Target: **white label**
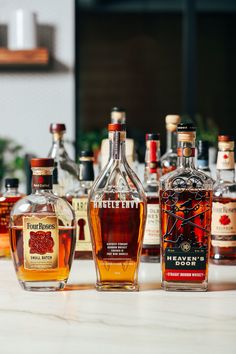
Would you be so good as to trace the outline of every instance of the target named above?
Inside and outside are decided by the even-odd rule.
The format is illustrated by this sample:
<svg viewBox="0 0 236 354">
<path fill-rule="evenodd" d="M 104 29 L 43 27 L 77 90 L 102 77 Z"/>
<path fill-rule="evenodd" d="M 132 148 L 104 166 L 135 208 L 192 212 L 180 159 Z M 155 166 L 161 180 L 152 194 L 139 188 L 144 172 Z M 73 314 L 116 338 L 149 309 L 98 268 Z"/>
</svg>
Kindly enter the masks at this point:
<svg viewBox="0 0 236 354">
<path fill-rule="evenodd" d="M 92 248 L 90 234 L 87 215 L 87 198 L 73 198 L 72 203 L 72 205 L 75 211 L 77 224 L 76 227 L 76 246 L 75 250 L 78 251 L 92 251 Z"/>
<path fill-rule="evenodd" d="M 160 243 L 160 234 L 159 215 L 159 204 L 147 204 L 147 218 L 143 244 L 146 245 L 159 245 Z"/>
<path fill-rule="evenodd" d="M 213 202 L 212 213 L 212 224 L 211 231 L 212 235 L 227 236 L 231 236 L 236 235 L 236 202 L 223 203 L 217 202 Z M 212 244 L 214 247 L 214 240 L 212 240 Z"/>
<path fill-rule="evenodd" d="M 232 151 L 218 151 L 217 162 L 217 169 L 226 169 L 224 170 L 230 169 L 234 169 L 234 152 Z"/>
</svg>

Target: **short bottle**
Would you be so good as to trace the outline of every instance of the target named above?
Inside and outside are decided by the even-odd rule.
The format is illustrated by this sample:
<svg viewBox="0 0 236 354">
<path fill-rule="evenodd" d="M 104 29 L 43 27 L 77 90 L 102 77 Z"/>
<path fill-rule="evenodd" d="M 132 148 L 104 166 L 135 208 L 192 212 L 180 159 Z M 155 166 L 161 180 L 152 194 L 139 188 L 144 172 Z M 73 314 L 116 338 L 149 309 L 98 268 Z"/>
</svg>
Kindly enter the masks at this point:
<svg viewBox="0 0 236 354">
<path fill-rule="evenodd" d="M 49 291 L 60 290 L 65 287 L 70 272 L 71 264 L 73 259 L 75 246 L 75 216 L 72 208 L 68 202 L 62 198 L 54 195 L 52 191 L 52 176 L 54 165 L 54 160 L 49 158 L 47 159 L 31 159 L 31 165 L 33 174 L 32 179 L 32 194 L 23 198 L 15 204 L 11 212 L 10 225 L 10 242 L 16 273 L 21 286 L 26 290 L 39 291 Z"/>
<path fill-rule="evenodd" d="M 9 233 L 9 229 L 10 213 L 12 208 L 17 201 L 23 197 L 23 194 L 19 193 L 18 188 L 19 184 L 19 180 L 16 178 L 6 178 L 5 181 L 5 191 L 1 197 L 0 198 L 0 257 L 10 257 L 10 250 Z"/>
<path fill-rule="evenodd" d="M 77 233 L 76 238 L 75 259 L 93 259 L 91 239 L 88 221 L 87 213 L 88 195 L 93 183 L 94 179 L 94 173 L 93 160 L 94 162 L 93 152 L 85 150 L 81 151 L 79 161 L 80 159 L 80 181 L 79 186 L 76 190 L 69 192 L 66 196 L 67 200 L 71 203 L 73 208 L 75 212 L 76 217 Z"/>
<path fill-rule="evenodd" d="M 216 182 L 214 186 L 213 195 L 213 199 L 211 239 L 211 262 L 215 264 L 224 265 L 236 265 L 236 193 L 235 170 L 234 145 L 234 139 L 227 135 L 219 135 L 218 140 L 217 175 Z"/>
<path fill-rule="evenodd" d="M 161 176 L 160 155 L 160 138 L 159 134 L 152 134 L 146 134 L 146 145 L 145 168 L 145 172 L 144 185 L 147 198 L 147 217 L 144 235 L 141 260 L 143 262 L 160 262 L 160 231 L 159 208 L 159 180 Z"/>
<path fill-rule="evenodd" d="M 57 193 L 61 194 L 58 196 L 65 196 L 68 191 L 75 189 L 78 184 L 79 176 L 79 167 L 69 156 L 65 148 L 64 139 L 64 135 L 66 131 L 66 127 L 65 124 L 58 123 L 54 123 L 50 125 L 50 132 L 52 135 L 53 141 L 48 156 L 49 158 L 53 158 L 57 166 L 57 174 L 58 184 Z"/>
<path fill-rule="evenodd" d="M 197 153 L 198 151 L 197 158 L 197 164 L 198 170 L 203 172 L 209 176 L 211 177 L 211 171 L 209 167 L 209 142 L 204 140 L 199 140 L 198 143 L 198 148 Z"/>
<path fill-rule="evenodd" d="M 206 291 L 208 286 L 208 269 L 210 250 L 210 232 L 211 228 L 212 194 L 213 182 L 210 177 L 195 168 L 195 128 L 190 124 L 180 124 L 178 127 L 178 156 L 177 169 L 169 174 L 165 175 L 160 179 L 161 241 L 162 275 L 162 286 L 164 290 L 181 291 Z"/>
<path fill-rule="evenodd" d="M 112 291 L 116 290 L 121 291 L 134 291 L 138 290 L 138 271 L 142 246 L 146 216 L 146 198 L 144 190 L 140 181 L 128 164 L 125 155 L 125 143 L 126 135 L 124 125 L 120 124 L 109 124 L 108 129 L 109 133 L 110 151 L 110 155 L 109 160 L 106 166 L 94 183 L 89 195 L 88 206 L 88 212 L 94 256 L 97 274 L 96 289 L 102 291 L 107 290 Z"/>
<path fill-rule="evenodd" d="M 179 115 L 167 115 L 165 119 L 166 123 L 167 139 L 166 149 L 166 153 L 161 157 L 162 173 L 163 175 L 172 171 L 176 169 L 177 167 L 177 134 L 176 129 L 177 131 L 177 126 L 180 122 L 180 120 L 181 120 Z"/>
</svg>

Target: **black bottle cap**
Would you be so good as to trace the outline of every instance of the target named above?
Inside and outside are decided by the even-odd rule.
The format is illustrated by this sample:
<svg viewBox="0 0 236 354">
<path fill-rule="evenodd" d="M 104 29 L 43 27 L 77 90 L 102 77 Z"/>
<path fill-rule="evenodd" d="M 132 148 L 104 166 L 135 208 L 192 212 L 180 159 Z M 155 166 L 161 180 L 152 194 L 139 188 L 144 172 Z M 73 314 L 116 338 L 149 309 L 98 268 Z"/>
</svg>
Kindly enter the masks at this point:
<svg viewBox="0 0 236 354">
<path fill-rule="evenodd" d="M 198 145 L 198 159 L 201 160 L 208 160 L 209 152 L 209 142 L 205 140 L 199 140 Z"/>
<path fill-rule="evenodd" d="M 182 123 L 178 124 L 177 128 L 177 132 L 194 132 L 196 131 L 196 127 L 191 123 Z"/>
<path fill-rule="evenodd" d="M 93 158 L 94 155 L 92 150 L 82 150 L 79 155 L 79 157 L 83 157 L 81 158 L 85 157 L 86 159 L 86 157 L 91 158 Z"/>
<path fill-rule="evenodd" d="M 146 140 L 158 140 L 159 142 L 160 138 L 160 134 L 158 133 L 147 133 L 146 136 Z"/>
<path fill-rule="evenodd" d="M 126 112 L 126 110 L 124 108 L 115 106 L 115 108 L 114 106 L 111 110 L 111 112 Z"/>
<path fill-rule="evenodd" d="M 17 178 L 6 178 L 5 181 L 5 187 L 8 188 L 18 188 L 19 184 L 19 179 Z"/>
</svg>

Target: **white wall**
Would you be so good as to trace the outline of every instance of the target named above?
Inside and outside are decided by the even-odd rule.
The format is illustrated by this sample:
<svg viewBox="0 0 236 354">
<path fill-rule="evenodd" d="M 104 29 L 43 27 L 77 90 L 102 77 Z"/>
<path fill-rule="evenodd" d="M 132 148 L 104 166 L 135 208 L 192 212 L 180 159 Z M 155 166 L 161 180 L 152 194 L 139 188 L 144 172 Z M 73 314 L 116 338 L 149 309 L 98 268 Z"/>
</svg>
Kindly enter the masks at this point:
<svg viewBox="0 0 236 354">
<path fill-rule="evenodd" d="M 10 15 L 16 8 L 27 8 L 37 13 L 41 44 L 48 43 L 54 47 L 53 52 L 54 59 L 56 59 L 56 68 L 50 71 L 8 71 L 0 71 L 0 136 L 12 137 L 25 147 L 26 152 L 36 153 L 39 156 L 45 157 L 51 144 L 51 137 L 48 131 L 50 122 L 65 122 L 67 126 L 67 138 L 73 140 L 74 136 L 74 43 L 74 0 L 0 0 L 0 29 L 8 23 Z M 5 46 L 6 40 L 3 29 L 0 33 L 0 47 Z M 48 35 L 48 29 L 52 29 L 54 36 L 53 44 Z"/>
</svg>

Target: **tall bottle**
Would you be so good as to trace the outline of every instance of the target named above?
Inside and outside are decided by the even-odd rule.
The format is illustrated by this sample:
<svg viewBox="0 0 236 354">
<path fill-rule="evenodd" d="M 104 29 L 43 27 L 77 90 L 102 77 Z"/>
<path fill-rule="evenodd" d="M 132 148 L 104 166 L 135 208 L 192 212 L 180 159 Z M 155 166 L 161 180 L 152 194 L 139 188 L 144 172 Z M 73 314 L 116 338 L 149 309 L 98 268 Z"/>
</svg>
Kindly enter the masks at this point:
<svg viewBox="0 0 236 354">
<path fill-rule="evenodd" d="M 147 217 L 144 235 L 141 260 L 143 262 L 160 262 L 160 236 L 159 203 L 159 180 L 161 176 L 160 157 L 160 138 L 159 134 L 155 134 L 146 134 L 146 145 L 145 168 L 145 175 L 144 182 L 145 190 L 147 198 Z"/>
<path fill-rule="evenodd" d="M 216 182 L 214 186 L 212 218 L 211 255 L 211 263 L 220 264 L 232 265 L 236 264 L 236 193 L 235 170 L 234 147 L 234 139 L 227 135 L 219 135 L 218 140 L 217 175 Z"/>
<path fill-rule="evenodd" d="M 11 211 L 10 226 L 10 241 L 13 259 L 17 276 L 20 284 L 25 290 L 40 291 L 50 291 L 59 290 L 64 288 L 68 279 L 74 254 L 75 242 L 75 216 L 71 206 L 67 201 L 53 194 L 52 189 L 52 176 L 54 165 L 54 159 L 31 159 L 31 165 L 33 174 L 32 181 L 32 194 L 23 198 L 16 203 Z"/>
<path fill-rule="evenodd" d="M 198 143 L 198 148 L 197 153 L 198 151 L 197 158 L 197 162 L 198 170 L 199 170 L 205 173 L 210 176 L 211 176 L 211 171 L 209 167 L 209 145 L 208 141 L 203 140 L 199 140 Z"/>
<path fill-rule="evenodd" d="M 142 246 L 146 215 L 146 197 L 141 183 L 138 178 L 129 166 L 126 159 L 125 152 L 125 145 L 126 133 L 122 124 L 109 124 L 108 129 L 109 133 L 110 151 L 110 155 L 108 163 L 96 180 L 89 194 L 88 209 L 89 220 L 97 277 L 96 286 L 97 290 L 126 290 L 133 291 L 138 290 L 138 271 Z"/>
<path fill-rule="evenodd" d="M 177 126 L 180 122 L 180 116 L 178 115 L 167 115 L 165 119 L 166 123 L 167 137 L 167 146 L 166 153 L 161 157 L 162 173 L 163 175 L 172 171 L 176 169 L 177 165 L 177 136 L 176 129 L 177 131 Z"/>
<path fill-rule="evenodd" d="M 169 174 L 165 175 L 160 179 L 161 241 L 162 273 L 162 287 L 166 290 L 204 291 L 207 290 L 208 282 L 208 263 L 210 252 L 210 240 L 213 180 L 210 177 L 195 168 L 195 128 L 190 124 L 180 124 L 178 127 L 178 154 L 177 169 Z"/>
<path fill-rule="evenodd" d="M 79 161 L 80 159 L 80 180 L 79 187 L 73 191 L 69 192 L 66 196 L 67 200 L 71 203 L 73 208 L 75 212 L 76 217 L 77 233 L 76 238 L 75 259 L 92 259 L 92 246 L 87 214 L 88 195 L 94 181 L 93 152 L 84 150 L 86 151 L 81 151 Z"/>
<path fill-rule="evenodd" d="M 77 164 L 71 159 L 66 151 L 64 144 L 64 135 L 66 131 L 66 127 L 65 124 L 58 123 L 50 124 L 50 131 L 52 135 L 53 140 L 51 148 L 48 155 L 49 158 L 53 158 L 57 166 L 58 180 L 58 184 L 59 188 L 57 188 L 57 192 L 61 196 L 65 196 L 67 192 L 73 189 L 78 185 L 79 175 L 79 168 Z"/>
<path fill-rule="evenodd" d="M 16 202 L 24 196 L 18 191 L 19 181 L 17 178 L 6 178 L 5 181 L 5 191 L 1 197 L 0 198 L 0 257 L 10 257 L 10 251 L 9 232 L 9 228 L 10 214 L 11 210 Z"/>
<path fill-rule="evenodd" d="M 111 110 L 111 123 L 125 124 L 126 122 L 126 110 L 123 108 L 117 107 L 113 107 Z M 126 158 L 130 166 L 134 166 L 133 165 L 135 161 L 135 147 L 134 140 L 129 138 L 130 139 L 126 138 Z M 101 144 L 100 162 L 101 168 L 102 170 L 104 168 L 107 163 L 109 159 L 109 139 L 104 139 Z"/>
</svg>

